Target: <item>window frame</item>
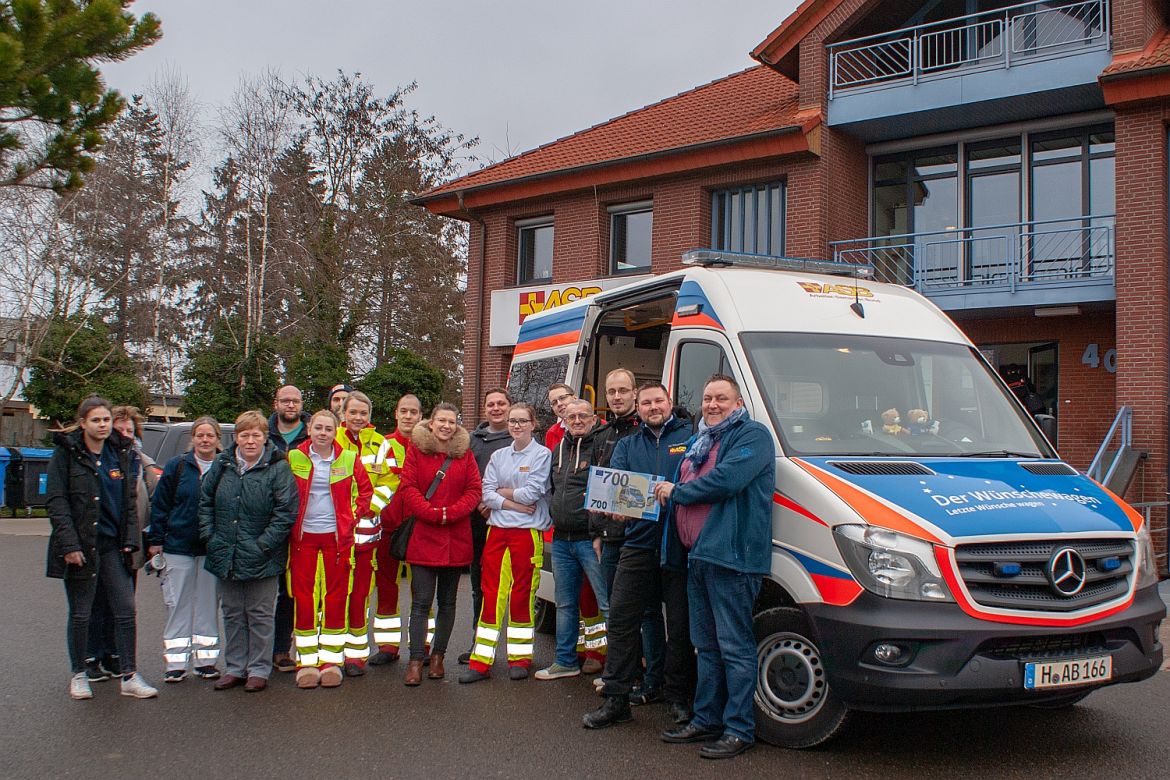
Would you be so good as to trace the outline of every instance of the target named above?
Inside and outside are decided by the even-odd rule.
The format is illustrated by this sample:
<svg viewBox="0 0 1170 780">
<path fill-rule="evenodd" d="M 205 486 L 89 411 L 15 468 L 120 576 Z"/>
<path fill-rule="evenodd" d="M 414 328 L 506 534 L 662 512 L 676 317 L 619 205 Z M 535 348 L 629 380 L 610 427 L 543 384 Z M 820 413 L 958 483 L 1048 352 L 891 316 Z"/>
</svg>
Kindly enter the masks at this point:
<svg viewBox="0 0 1170 780">
<path fill-rule="evenodd" d="M 516 232 L 516 242 L 515 279 L 518 286 L 546 283 L 553 281 L 553 265 L 555 254 L 555 220 L 553 215 L 542 216 L 515 220 L 514 225 Z M 551 230 L 549 273 L 547 277 L 537 277 L 525 278 L 523 274 L 524 252 L 525 243 L 523 235 L 527 231 L 535 231 L 546 227 Z M 535 255 L 533 261 L 533 274 L 536 270 Z"/>
<path fill-rule="evenodd" d="M 653 199 L 618 204 L 607 207 L 609 222 L 609 259 L 608 266 L 610 275 L 634 275 L 652 273 L 653 237 Z M 649 244 L 651 256 L 647 258 L 647 264 L 624 269 L 618 268 L 617 246 L 618 234 L 615 223 L 618 217 L 627 217 L 634 214 L 650 214 L 650 229 Z"/>
<path fill-rule="evenodd" d="M 713 190 L 711 194 L 711 221 L 710 246 L 715 250 L 743 252 L 778 257 L 785 256 L 788 235 L 787 226 L 787 210 L 788 202 L 786 177 L 771 181 Z M 766 245 L 763 249 L 759 246 L 760 228 L 758 217 L 760 213 L 759 202 L 761 195 L 765 205 L 764 212 L 768 218 L 765 230 Z M 747 242 L 747 205 L 750 194 L 753 207 L 751 243 Z M 777 192 L 778 203 L 775 214 L 772 207 L 772 195 Z M 774 227 L 774 220 L 778 221 L 778 232 Z M 734 235 L 738 231 L 738 248 Z M 778 246 L 772 246 L 774 238 Z"/>
</svg>

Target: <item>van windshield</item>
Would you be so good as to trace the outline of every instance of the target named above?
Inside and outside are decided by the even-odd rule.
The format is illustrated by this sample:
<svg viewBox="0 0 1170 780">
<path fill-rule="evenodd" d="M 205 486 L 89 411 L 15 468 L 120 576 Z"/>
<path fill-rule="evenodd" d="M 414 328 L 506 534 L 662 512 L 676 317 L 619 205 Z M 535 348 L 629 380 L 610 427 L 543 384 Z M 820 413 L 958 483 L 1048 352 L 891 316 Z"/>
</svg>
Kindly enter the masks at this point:
<svg viewBox="0 0 1170 780">
<path fill-rule="evenodd" d="M 1002 456 L 1055 457 L 1050 448 L 991 371 L 967 345 L 858 335 L 756 333 L 741 334 L 758 387 L 764 392 L 769 412 L 787 455 Z"/>
</svg>

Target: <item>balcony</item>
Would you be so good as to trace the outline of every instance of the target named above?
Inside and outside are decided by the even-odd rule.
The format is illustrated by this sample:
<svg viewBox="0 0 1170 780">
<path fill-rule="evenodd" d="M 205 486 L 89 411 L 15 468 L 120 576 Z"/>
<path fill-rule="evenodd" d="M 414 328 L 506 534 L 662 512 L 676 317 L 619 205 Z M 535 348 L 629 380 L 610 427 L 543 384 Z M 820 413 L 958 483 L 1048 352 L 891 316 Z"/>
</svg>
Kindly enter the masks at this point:
<svg viewBox="0 0 1170 780">
<path fill-rule="evenodd" d="M 832 243 L 834 260 L 871 264 L 878 280 L 908 286 L 932 299 L 940 308 L 949 311 L 1079 304 L 1114 300 L 1115 239 L 1112 215 L 998 225 L 936 232 L 871 237 Z"/>
<path fill-rule="evenodd" d="M 1109 0 L 1031 2 L 850 40 L 829 45 L 829 125 L 849 127 L 865 140 L 877 140 L 911 132 L 917 134 L 959 129 L 972 123 L 971 109 L 978 103 L 978 125 L 1098 108 L 1103 105 L 1096 77 L 1110 61 Z"/>
</svg>

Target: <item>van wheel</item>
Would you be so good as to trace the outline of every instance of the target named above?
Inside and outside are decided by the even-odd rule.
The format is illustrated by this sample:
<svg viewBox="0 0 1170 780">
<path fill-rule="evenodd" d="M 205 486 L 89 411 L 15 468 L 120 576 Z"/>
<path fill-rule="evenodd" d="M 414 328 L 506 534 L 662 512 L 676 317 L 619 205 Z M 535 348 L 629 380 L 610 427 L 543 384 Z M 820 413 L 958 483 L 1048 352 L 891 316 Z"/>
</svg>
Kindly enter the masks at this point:
<svg viewBox="0 0 1170 780">
<path fill-rule="evenodd" d="M 535 601 L 533 616 L 535 631 L 544 634 L 550 635 L 555 633 L 556 615 L 556 609 L 554 604 L 538 597 Z"/>
<path fill-rule="evenodd" d="M 755 699 L 756 728 L 760 738 L 774 745 L 790 748 L 810 748 L 831 740 L 845 725 L 849 711 L 832 693 L 819 649 L 811 638 L 811 633 L 800 610 L 788 607 L 777 607 L 758 613 L 754 619 L 758 666 Z"/>
<path fill-rule="evenodd" d="M 1048 710 L 1058 710 L 1068 708 L 1074 706 L 1092 693 L 1092 691 L 1083 691 L 1081 692 L 1041 702 L 1032 703 L 1027 705 L 1035 709 Z"/>
</svg>

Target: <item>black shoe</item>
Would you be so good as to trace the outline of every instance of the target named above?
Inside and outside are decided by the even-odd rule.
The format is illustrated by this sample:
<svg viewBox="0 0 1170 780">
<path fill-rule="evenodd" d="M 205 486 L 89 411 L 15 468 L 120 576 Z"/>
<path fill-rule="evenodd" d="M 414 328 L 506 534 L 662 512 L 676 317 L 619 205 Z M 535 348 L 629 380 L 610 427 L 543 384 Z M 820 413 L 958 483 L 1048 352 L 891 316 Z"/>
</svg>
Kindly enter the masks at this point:
<svg viewBox="0 0 1170 780">
<path fill-rule="evenodd" d="M 731 735 L 723 735 L 716 741 L 701 747 L 699 752 L 701 757 L 711 759 L 732 758 L 752 748 L 755 743 L 746 741 Z"/>
<path fill-rule="evenodd" d="M 688 723 L 692 720 L 694 715 L 693 710 L 690 705 L 684 702 L 671 702 L 668 706 L 667 714 L 671 721 L 678 725 L 682 725 Z"/>
<path fill-rule="evenodd" d="M 399 658 L 398 652 L 390 652 L 379 650 L 368 658 L 367 663 L 372 666 L 377 666 L 386 665 L 397 662 Z"/>
<path fill-rule="evenodd" d="M 679 727 L 663 731 L 659 737 L 665 742 L 675 744 L 681 744 L 713 741 L 720 738 L 722 729 L 707 729 L 695 726 L 691 722 Z"/>
<path fill-rule="evenodd" d="M 363 676 L 365 673 L 365 664 L 358 661 L 344 661 L 344 674 L 348 677 L 354 677 Z"/>
<path fill-rule="evenodd" d="M 463 671 L 457 681 L 462 684 L 469 684 L 490 679 L 490 674 L 469 668 L 469 669 Z"/>
<path fill-rule="evenodd" d="M 527 679 L 529 676 L 529 669 L 525 666 L 511 666 L 509 669 L 509 679 L 515 681 L 519 681 Z"/>
<path fill-rule="evenodd" d="M 630 705 L 639 706 L 648 704 L 662 700 L 659 689 L 646 687 L 642 685 L 637 685 L 631 690 L 629 698 Z"/>
<path fill-rule="evenodd" d="M 88 681 L 92 683 L 106 681 L 110 679 L 110 673 L 102 667 L 96 658 L 87 658 L 85 662 L 86 666 L 86 673 Z"/>
<path fill-rule="evenodd" d="M 115 654 L 106 654 L 101 661 L 101 667 L 113 678 L 122 678 L 122 669 L 119 655 Z"/>
<path fill-rule="evenodd" d="M 198 666 L 194 670 L 195 675 L 200 678 L 210 680 L 219 678 L 220 673 L 217 667 L 213 665 Z"/>
<path fill-rule="evenodd" d="M 469 665 L 471 658 L 471 652 L 469 651 L 460 654 L 457 660 L 458 664 L 463 665 Z"/>
<path fill-rule="evenodd" d="M 629 703 L 625 696 L 606 696 L 603 704 L 597 709 L 584 715 L 582 719 L 583 726 L 588 729 L 599 729 L 632 721 L 632 714 Z"/>
</svg>

